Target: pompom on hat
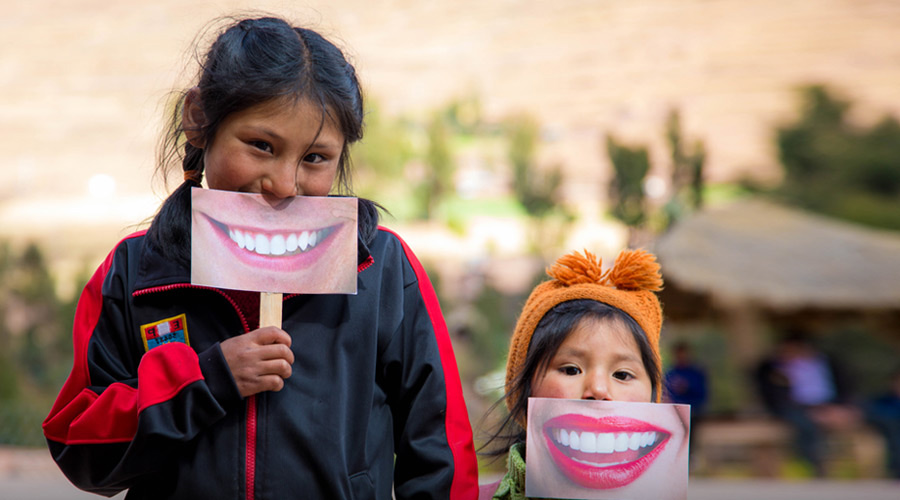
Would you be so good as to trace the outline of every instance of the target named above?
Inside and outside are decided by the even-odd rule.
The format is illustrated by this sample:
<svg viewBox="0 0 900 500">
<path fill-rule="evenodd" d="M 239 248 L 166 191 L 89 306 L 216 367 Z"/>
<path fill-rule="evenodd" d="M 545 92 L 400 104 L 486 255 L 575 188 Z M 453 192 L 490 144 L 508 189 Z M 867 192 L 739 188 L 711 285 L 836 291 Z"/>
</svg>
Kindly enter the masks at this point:
<svg viewBox="0 0 900 500">
<path fill-rule="evenodd" d="M 524 366 L 531 339 L 538 324 L 547 312 L 558 304 L 571 300 L 590 299 L 618 308 L 632 317 L 645 332 L 653 353 L 657 367 L 661 368 L 659 341 L 662 322 L 662 309 L 655 292 L 661 291 L 663 283 L 656 257 L 651 253 L 639 250 L 624 250 L 618 255 L 612 268 L 603 271 L 600 259 L 586 250 L 583 255 L 576 252 L 560 257 L 553 266 L 547 269 L 547 273 L 552 279 L 539 284 L 529 296 L 518 319 L 511 341 L 506 374 L 507 408 L 513 408 L 519 396 L 511 391 Z M 661 394 L 661 387 L 656 387 L 657 401 Z"/>
</svg>

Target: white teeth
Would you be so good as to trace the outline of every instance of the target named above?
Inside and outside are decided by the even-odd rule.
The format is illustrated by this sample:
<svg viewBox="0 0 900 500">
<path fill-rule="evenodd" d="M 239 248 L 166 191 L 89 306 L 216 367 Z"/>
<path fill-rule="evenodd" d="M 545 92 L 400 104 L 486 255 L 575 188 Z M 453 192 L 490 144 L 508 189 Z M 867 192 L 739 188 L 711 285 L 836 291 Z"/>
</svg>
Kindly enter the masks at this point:
<svg viewBox="0 0 900 500">
<path fill-rule="evenodd" d="M 614 451 L 619 452 L 624 451 L 628 449 L 628 435 L 624 433 L 619 433 L 621 434 L 616 435 Z"/>
<path fill-rule="evenodd" d="M 610 433 L 599 433 L 597 441 L 597 451 L 600 453 L 612 453 L 614 449 L 615 441 L 614 434 Z"/>
<path fill-rule="evenodd" d="M 240 248 L 262 255 L 272 255 L 276 256 L 289 255 L 310 250 L 325 239 L 330 232 L 330 227 L 316 231 L 304 231 L 297 233 L 274 234 L 270 237 L 263 234 L 254 234 L 236 229 L 232 229 L 228 231 L 229 238 Z"/>
<path fill-rule="evenodd" d="M 271 242 L 270 249 L 271 255 L 283 255 L 286 250 L 285 236 L 279 234 L 272 237 Z"/>
<path fill-rule="evenodd" d="M 637 450 L 640 446 L 640 442 L 642 438 L 643 434 L 641 433 L 633 433 L 628 438 L 628 445 L 629 449 L 633 451 Z"/>
<path fill-rule="evenodd" d="M 309 243 L 309 233 L 305 231 L 298 236 L 298 247 L 301 251 L 305 251 Z"/>
<path fill-rule="evenodd" d="M 624 433 L 600 433 L 569 431 L 558 429 L 553 434 L 559 444 L 566 447 L 588 453 L 603 453 L 622 452 L 628 450 L 636 451 L 641 448 L 655 444 L 657 440 L 657 433 L 652 431 L 646 432 Z"/>
<path fill-rule="evenodd" d="M 244 237 L 242 233 L 238 230 L 232 230 L 229 232 L 229 236 L 240 248 L 244 249 Z"/>
<path fill-rule="evenodd" d="M 594 453 L 597 451 L 596 434 L 588 432 L 582 432 L 580 436 L 581 447 L 581 451 L 585 452 Z"/>
<path fill-rule="evenodd" d="M 292 233 L 288 235 L 285 241 L 286 252 L 295 252 L 298 247 L 296 234 Z"/>
<path fill-rule="evenodd" d="M 270 242 L 268 238 L 262 234 L 258 234 L 256 237 L 256 244 L 255 242 L 256 249 L 256 253 L 262 255 L 270 255 Z"/>
</svg>

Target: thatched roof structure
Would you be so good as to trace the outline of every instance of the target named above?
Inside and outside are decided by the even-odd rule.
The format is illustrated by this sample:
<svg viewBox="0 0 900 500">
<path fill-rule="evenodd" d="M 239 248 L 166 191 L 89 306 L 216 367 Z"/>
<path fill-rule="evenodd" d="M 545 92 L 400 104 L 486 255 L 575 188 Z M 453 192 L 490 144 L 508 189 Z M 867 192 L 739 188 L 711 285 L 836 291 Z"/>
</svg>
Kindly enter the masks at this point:
<svg viewBox="0 0 900 500">
<path fill-rule="evenodd" d="M 776 312 L 806 309 L 900 312 L 900 233 L 870 229 L 760 200 L 744 200 L 725 206 L 705 209 L 681 220 L 656 242 L 655 247 L 667 285 L 709 299 L 712 303 L 745 304 Z"/>
</svg>

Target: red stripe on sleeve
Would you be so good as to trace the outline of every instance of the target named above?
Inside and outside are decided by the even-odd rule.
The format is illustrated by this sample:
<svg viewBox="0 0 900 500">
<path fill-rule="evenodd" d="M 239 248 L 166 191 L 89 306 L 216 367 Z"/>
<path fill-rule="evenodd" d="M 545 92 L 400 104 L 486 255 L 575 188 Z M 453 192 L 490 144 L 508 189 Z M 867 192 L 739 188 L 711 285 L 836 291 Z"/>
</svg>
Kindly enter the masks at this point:
<svg viewBox="0 0 900 500">
<path fill-rule="evenodd" d="M 144 355 L 138 368 L 138 374 L 139 384 L 137 402 L 137 409 L 138 413 L 150 406 L 170 400 L 186 386 L 203 378 L 200 368 L 197 354 L 188 345 L 178 342 L 172 342 L 152 349 Z"/>
<path fill-rule="evenodd" d="M 72 370 L 43 425 L 45 437 L 66 444 L 80 444 L 126 442 L 132 440 L 136 432 L 139 412 L 147 407 L 170 399 L 185 386 L 202 378 L 196 353 L 184 344 L 174 343 L 161 346 L 144 355 L 138 368 L 138 378 L 142 381 L 138 389 L 122 383 L 113 383 L 99 394 L 88 388 L 91 384 L 88 362 L 88 347 L 102 311 L 102 285 L 112 265 L 114 250 L 107 257 L 88 282 L 80 298 L 75 317 L 73 336 L 74 357 Z M 142 235 L 145 230 L 130 235 L 127 239 Z"/>
<path fill-rule="evenodd" d="M 452 345 L 436 294 L 426 272 L 417 258 L 402 238 L 394 232 L 379 225 L 379 229 L 392 234 L 399 240 L 410 263 L 418 279 L 419 288 L 434 329 L 434 333 L 439 350 L 445 381 L 447 403 L 445 424 L 448 441 L 454 460 L 454 476 L 452 481 L 450 495 L 450 499 L 470 499 L 478 497 L 478 469 L 472 436 L 472 432 L 464 399 L 457 365 Z"/>
<path fill-rule="evenodd" d="M 80 297 L 74 320 L 73 335 L 73 365 L 72 370 L 43 425 L 45 436 L 58 442 L 66 442 L 70 426 L 74 419 L 88 410 L 88 406 L 99 397 L 87 388 L 90 384 L 90 378 L 87 357 L 88 346 L 102 310 L 102 285 L 112 265 L 115 248 L 101 264 L 87 283 Z M 123 239 L 116 248 L 127 239 L 142 235 L 147 231 L 140 231 Z M 105 427 L 102 423 L 99 427 Z"/>
<path fill-rule="evenodd" d="M 123 442 L 128 442 L 134 437 L 137 427 L 137 414 L 136 407 L 137 391 L 128 385 L 116 383 L 108 387 L 99 395 L 88 389 L 84 389 L 76 398 L 67 405 L 44 426 L 47 437 L 67 444 L 93 444 Z M 58 431 L 59 435 L 51 436 L 48 427 Z M 68 427 L 60 429 L 64 425 Z"/>
</svg>

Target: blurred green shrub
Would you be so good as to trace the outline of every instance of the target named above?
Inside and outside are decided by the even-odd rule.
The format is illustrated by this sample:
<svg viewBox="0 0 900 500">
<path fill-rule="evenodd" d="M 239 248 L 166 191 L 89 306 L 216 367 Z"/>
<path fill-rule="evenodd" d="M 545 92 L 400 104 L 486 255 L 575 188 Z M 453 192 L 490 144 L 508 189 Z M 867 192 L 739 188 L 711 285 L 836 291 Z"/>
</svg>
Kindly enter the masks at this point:
<svg viewBox="0 0 900 500">
<path fill-rule="evenodd" d="M 41 434 L 40 425 L 71 367 L 71 330 L 77 297 L 67 300 L 61 299 L 56 292 L 55 281 L 41 248 L 35 244 L 28 244 L 19 252 L 15 251 L 8 242 L 0 242 L 0 350 L 0 444 L 43 446 L 44 442 Z M 86 273 L 79 277 L 79 290 L 86 280 Z"/>
<path fill-rule="evenodd" d="M 641 226 L 648 218 L 643 185 L 645 178 L 650 169 L 650 162 L 647 148 L 643 146 L 629 146 L 622 143 L 609 133 L 606 138 L 606 147 L 614 171 L 614 175 L 609 186 L 610 211 L 614 217 L 629 226 Z"/>
<path fill-rule="evenodd" d="M 827 215 L 871 226 L 896 230 L 900 229 L 900 124 L 895 117 L 885 116 L 872 126 L 867 127 L 855 125 L 847 119 L 852 103 L 822 85 L 811 85 L 800 89 L 800 116 L 794 121 L 776 129 L 775 141 L 785 173 L 783 184 L 771 193 L 784 201 Z"/>
</svg>

